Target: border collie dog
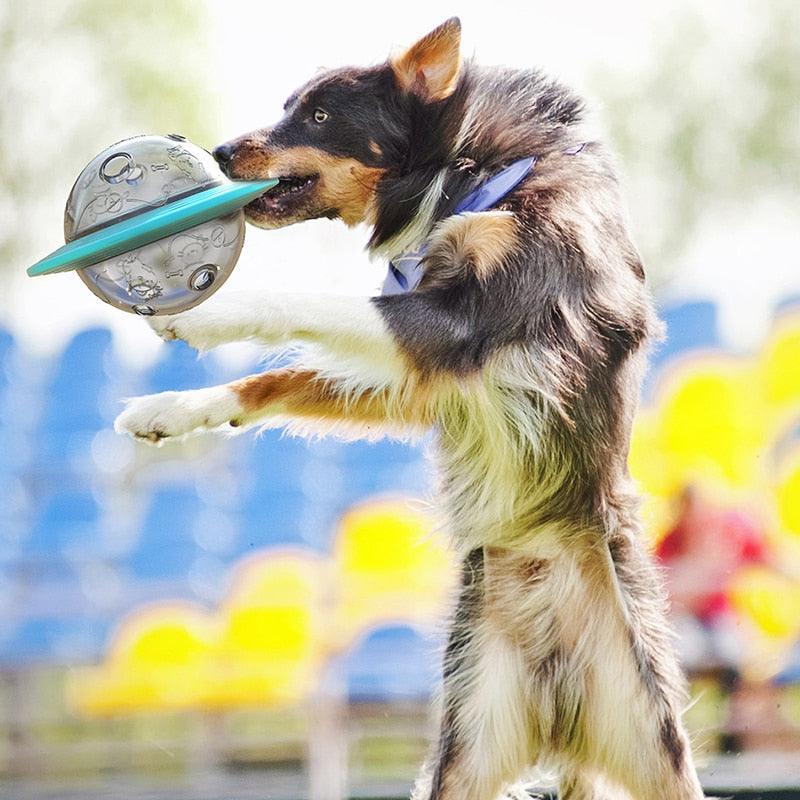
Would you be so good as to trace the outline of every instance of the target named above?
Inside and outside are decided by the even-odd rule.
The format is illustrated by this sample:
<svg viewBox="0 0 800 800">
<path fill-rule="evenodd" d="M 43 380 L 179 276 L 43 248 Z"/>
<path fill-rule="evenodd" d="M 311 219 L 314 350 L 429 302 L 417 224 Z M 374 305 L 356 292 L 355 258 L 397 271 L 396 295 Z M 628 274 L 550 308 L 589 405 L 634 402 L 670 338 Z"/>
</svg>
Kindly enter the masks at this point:
<svg viewBox="0 0 800 800">
<path fill-rule="evenodd" d="M 630 430 L 649 342 L 661 332 L 621 210 L 618 184 L 606 149 L 585 132 L 583 103 L 573 92 L 537 71 L 481 67 L 460 57 L 460 23 L 454 17 L 379 66 L 326 70 L 291 94 L 279 122 L 220 145 L 214 155 L 231 179 L 280 178 L 278 186 L 245 208 L 249 222 L 267 229 L 325 216 L 371 227 L 369 250 L 390 262 L 383 293 L 373 298 L 222 292 L 198 308 L 150 321 L 157 333 L 203 350 L 238 340 L 300 348 L 292 365 L 216 387 L 133 398 L 116 421 L 116 429 L 152 443 L 220 427 L 266 425 L 358 437 L 435 431 L 441 477 L 441 500 L 452 542 L 462 561 L 461 582 L 444 657 L 440 734 L 414 791 L 414 800 L 493 800 L 538 763 L 558 770 L 561 798 L 677 800 L 702 797 L 681 715 L 686 689 L 673 652 L 660 576 L 643 544 L 637 499 L 627 469 Z"/>
</svg>

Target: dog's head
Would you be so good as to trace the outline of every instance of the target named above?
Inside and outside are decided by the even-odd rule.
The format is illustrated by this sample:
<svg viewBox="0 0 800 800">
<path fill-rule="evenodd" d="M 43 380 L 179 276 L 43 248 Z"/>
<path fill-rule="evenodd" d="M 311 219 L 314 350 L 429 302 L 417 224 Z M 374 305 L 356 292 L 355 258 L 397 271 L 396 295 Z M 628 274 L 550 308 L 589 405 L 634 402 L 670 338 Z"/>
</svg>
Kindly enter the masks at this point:
<svg viewBox="0 0 800 800">
<path fill-rule="evenodd" d="M 366 68 L 344 68 L 322 72 L 292 94 L 285 103 L 283 118 L 274 126 L 256 130 L 218 146 L 213 154 L 227 175 L 233 179 L 252 180 L 279 177 L 279 185 L 244 208 L 248 220 L 261 228 L 275 228 L 318 217 L 340 218 L 349 225 L 375 222 L 377 188 L 387 174 L 401 175 L 408 167 L 420 114 L 442 104 L 457 88 L 460 70 L 460 22 L 453 17 L 383 65 Z"/>
</svg>

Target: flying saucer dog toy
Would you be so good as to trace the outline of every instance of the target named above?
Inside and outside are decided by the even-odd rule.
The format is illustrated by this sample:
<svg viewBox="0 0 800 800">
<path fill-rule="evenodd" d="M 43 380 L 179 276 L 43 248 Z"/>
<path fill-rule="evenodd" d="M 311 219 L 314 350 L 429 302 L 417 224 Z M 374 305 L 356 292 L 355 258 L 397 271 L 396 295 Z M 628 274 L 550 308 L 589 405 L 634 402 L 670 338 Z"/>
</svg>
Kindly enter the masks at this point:
<svg viewBox="0 0 800 800">
<path fill-rule="evenodd" d="M 277 179 L 262 181 L 229 181 L 209 153 L 174 134 L 168 136 L 139 136 L 121 141 L 100 153 L 85 167 L 72 188 L 66 206 L 64 227 L 66 244 L 26 270 L 31 277 L 75 269 L 93 293 L 116 308 L 145 316 L 176 313 L 193 307 L 213 294 L 228 278 L 238 259 L 246 232 L 242 207 L 279 183 Z"/>
</svg>

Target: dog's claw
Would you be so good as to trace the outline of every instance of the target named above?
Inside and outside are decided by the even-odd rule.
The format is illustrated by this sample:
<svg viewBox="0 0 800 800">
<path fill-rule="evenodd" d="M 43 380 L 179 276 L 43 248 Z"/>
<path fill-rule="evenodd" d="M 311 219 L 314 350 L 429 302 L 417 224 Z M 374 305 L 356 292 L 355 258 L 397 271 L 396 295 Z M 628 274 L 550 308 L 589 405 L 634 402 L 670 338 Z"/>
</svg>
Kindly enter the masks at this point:
<svg viewBox="0 0 800 800">
<path fill-rule="evenodd" d="M 153 331 L 164 341 L 169 341 L 176 340 L 178 337 L 175 327 L 175 321 L 173 316 L 168 316 L 160 317 L 156 316 L 148 319 L 148 323 Z"/>
<path fill-rule="evenodd" d="M 117 432 L 129 435 L 133 438 L 151 445 L 159 446 L 169 439 L 177 439 L 198 431 L 213 429 L 223 425 L 232 419 L 240 418 L 242 410 L 234 393 L 224 386 L 183 392 L 171 392 L 134 398 L 128 401 L 126 407 L 115 421 L 114 426 Z"/>
</svg>

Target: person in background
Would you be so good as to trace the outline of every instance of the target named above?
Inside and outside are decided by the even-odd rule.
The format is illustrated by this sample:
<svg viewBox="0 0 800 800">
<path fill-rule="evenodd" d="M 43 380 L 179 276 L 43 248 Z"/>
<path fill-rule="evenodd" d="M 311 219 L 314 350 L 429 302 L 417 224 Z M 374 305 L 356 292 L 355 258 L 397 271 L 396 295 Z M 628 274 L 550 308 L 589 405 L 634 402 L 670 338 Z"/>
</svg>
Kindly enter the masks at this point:
<svg viewBox="0 0 800 800">
<path fill-rule="evenodd" d="M 718 508 L 704 501 L 695 487 L 687 486 L 678 497 L 678 511 L 674 525 L 656 547 L 656 554 L 664 568 L 673 624 L 679 639 L 678 645 L 684 667 L 691 674 L 712 674 L 716 676 L 725 695 L 729 697 L 730 720 L 736 719 L 735 695 L 740 683 L 740 667 L 742 654 L 747 645 L 746 630 L 734 612 L 729 595 L 730 582 L 739 569 L 748 565 L 761 564 L 776 568 L 762 532 L 747 515 L 737 510 Z M 720 748 L 725 752 L 737 752 L 741 748 L 736 726 L 727 725 L 720 738 Z"/>
<path fill-rule="evenodd" d="M 739 665 L 741 649 L 741 627 L 734 613 L 729 596 L 729 586 L 734 575 L 744 566 L 760 564 L 775 568 L 763 534 L 750 518 L 741 511 L 716 507 L 703 501 L 695 487 L 687 486 L 679 496 L 677 517 L 673 526 L 656 547 L 656 554 L 665 569 L 666 582 L 676 622 L 689 622 L 683 657 L 686 669 Z"/>
</svg>

